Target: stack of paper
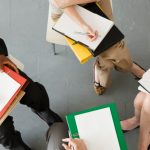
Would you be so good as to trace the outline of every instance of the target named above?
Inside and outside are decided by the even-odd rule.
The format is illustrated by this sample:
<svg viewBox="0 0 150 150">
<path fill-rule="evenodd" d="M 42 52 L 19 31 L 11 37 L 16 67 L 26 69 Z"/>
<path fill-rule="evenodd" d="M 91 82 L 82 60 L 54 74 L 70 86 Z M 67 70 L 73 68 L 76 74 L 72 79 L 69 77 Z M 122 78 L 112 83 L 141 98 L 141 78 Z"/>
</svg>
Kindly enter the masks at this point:
<svg viewBox="0 0 150 150">
<path fill-rule="evenodd" d="M 21 85 L 9 76 L 9 75 L 4 72 L 0 72 L 0 110 L 1 112 L 4 107 L 9 101 L 13 96 L 15 92 L 19 89 Z"/>
<path fill-rule="evenodd" d="M 86 145 L 88 148 L 88 150 L 97 150 L 95 149 L 104 150 L 120 150 L 119 142 L 118 141 L 116 132 L 111 113 L 110 108 L 105 108 L 105 109 L 93 111 L 88 113 L 77 115 L 75 117 L 76 122 L 80 138 L 84 140 Z"/>
<path fill-rule="evenodd" d="M 12 70 L 7 67 L 4 67 L 4 72 L 0 72 L 0 118 L 2 117 L 9 107 L 17 95 L 20 91 L 23 86 L 23 84 L 24 86 L 27 80 Z"/>
</svg>

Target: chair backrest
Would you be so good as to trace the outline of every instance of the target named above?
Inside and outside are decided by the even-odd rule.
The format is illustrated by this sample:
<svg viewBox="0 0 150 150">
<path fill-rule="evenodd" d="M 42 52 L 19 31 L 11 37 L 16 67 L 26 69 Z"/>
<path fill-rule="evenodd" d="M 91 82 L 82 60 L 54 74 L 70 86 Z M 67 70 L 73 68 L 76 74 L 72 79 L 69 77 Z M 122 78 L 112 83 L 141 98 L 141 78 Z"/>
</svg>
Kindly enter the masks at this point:
<svg viewBox="0 0 150 150">
<path fill-rule="evenodd" d="M 53 30 L 52 29 L 52 28 L 55 23 L 52 19 L 51 17 L 50 6 L 49 4 L 49 9 L 48 22 L 47 27 L 46 40 L 51 43 L 62 45 L 67 45 L 65 38 L 60 34 Z"/>
</svg>

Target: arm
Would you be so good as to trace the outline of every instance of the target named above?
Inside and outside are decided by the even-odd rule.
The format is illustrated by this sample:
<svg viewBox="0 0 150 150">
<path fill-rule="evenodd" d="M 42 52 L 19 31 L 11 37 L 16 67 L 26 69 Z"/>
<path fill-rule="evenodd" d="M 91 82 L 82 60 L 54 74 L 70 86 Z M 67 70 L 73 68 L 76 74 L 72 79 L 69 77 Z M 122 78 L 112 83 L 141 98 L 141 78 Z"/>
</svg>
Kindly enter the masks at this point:
<svg viewBox="0 0 150 150">
<path fill-rule="evenodd" d="M 95 31 L 89 26 L 91 25 L 88 25 L 80 15 L 79 15 L 74 6 L 72 6 L 65 8 L 64 11 L 68 16 L 70 16 L 73 21 L 74 21 L 82 28 L 83 32 L 87 33 L 88 38 L 90 41 L 94 41 L 97 37 L 97 31 Z"/>
<path fill-rule="evenodd" d="M 67 139 L 63 139 L 63 142 L 67 142 L 68 144 L 69 145 L 63 144 L 61 145 L 63 146 L 65 150 L 73 150 L 71 149 L 76 150 L 87 150 L 86 146 L 83 141 L 83 140 L 75 138 L 77 139 L 75 139 L 65 138 Z"/>
<path fill-rule="evenodd" d="M 7 57 L 8 53 L 7 48 L 4 41 L 2 41 L 4 40 L 0 38 L 0 72 L 2 70 L 4 65 L 8 65 L 10 67 L 15 71 L 18 73 L 19 72 L 16 65 L 9 59 Z"/>
<path fill-rule="evenodd" d="M 99 0 L 54 0 L 58 8 L 62 9 L 67 7 L 79 4 L 84 4 L 89 3 L 96 2 Z"/>
</svg>

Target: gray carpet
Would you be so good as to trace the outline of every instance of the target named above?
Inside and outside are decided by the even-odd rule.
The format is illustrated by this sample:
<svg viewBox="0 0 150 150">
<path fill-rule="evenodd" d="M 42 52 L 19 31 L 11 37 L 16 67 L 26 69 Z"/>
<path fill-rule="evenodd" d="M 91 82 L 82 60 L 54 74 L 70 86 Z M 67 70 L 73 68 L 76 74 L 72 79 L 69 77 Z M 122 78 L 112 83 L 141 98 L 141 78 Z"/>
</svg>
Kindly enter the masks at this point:
<svg viewBox="0 0 150 150">
<path fill-rule="evenodd" d="M 54 56 L 53 54 L 51 45 L 45 41 L 48 11 L 48 0 L 0 0 L 0 37 L 5 39 L 9 52 L 23 62 L 25 66 L 25 72 L 35 80 L 44 84 L 48 92 L 50 99 L 51 108 L 58 113 L 64 118 L 66 114 L 98 105 L 114 102 L 116 103 L 120 119 L 124 119 L 133 115 L 133 100 L 137 92 L 137 81 L 133 80 L 133 78 L 130 74 L 125 75 L 114 71 L 112 72 L 113 80 L 113 86 L 102 96 L 96 96 L 93 90 L 92 80 L 92 64 L 94 59 L 83 65 L 80 64 L 70 49 L 63 46 L 57 46 L 56 48 L 58 55 Z M 129 0 L 125 1 L 121 0 L 114 0 L 113 2 L 115 19 L 118 26 L 124 33 L 133 58 L 146 68 L 149 68 L 150 44 L 150 2 L 149 0 Z M 15 125 L 16 129 L 21 131 L 24 141 L 33 148 L 33 150 L 46 150 L 45 134 L 48 127 L 46 124 L 30 111 L 30 109 L 25 106 L 18 104 L 11 114 L 14 116 Z M 137 150 L 138 134 L 138 130 L 136 130 L 125 134 L 125 137 L 129 150 Z M 5 149 L 0 146 L 0 150 L 4 150 Z"/>
</svg>

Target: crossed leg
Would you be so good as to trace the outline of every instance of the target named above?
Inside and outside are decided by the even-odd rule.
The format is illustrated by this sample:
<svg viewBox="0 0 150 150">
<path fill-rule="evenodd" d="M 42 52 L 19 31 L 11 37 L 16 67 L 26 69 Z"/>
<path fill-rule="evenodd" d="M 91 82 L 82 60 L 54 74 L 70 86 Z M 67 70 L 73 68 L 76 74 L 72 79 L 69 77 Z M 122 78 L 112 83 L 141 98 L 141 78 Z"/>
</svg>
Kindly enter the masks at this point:
<svg viewBox="0 0 150 150">
<path fill-rule="evenodd" d="M 150 143 L 150 95 L 148 94 L 142 93 L 144 92 L 139 92 L 136 97 L 134 101 L 135 113 L 135 115 L 133 117 L 123 121 L 121 121 L 121 125 L 123 130 L 130 130 L 134 129 L 140 125 L 140 132 L 139 141 L 138 150 L 147 150 L 147 148 Z"/>
</svg>

